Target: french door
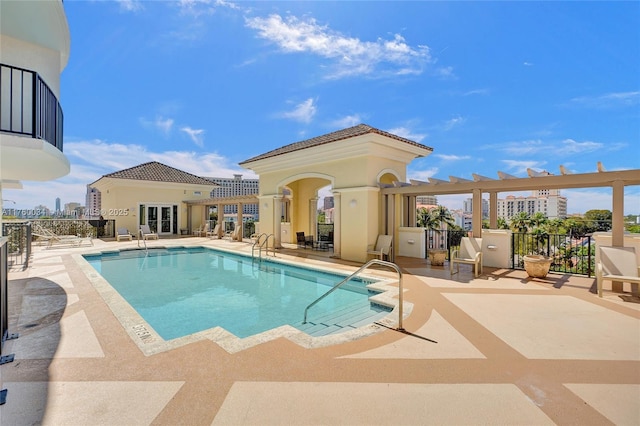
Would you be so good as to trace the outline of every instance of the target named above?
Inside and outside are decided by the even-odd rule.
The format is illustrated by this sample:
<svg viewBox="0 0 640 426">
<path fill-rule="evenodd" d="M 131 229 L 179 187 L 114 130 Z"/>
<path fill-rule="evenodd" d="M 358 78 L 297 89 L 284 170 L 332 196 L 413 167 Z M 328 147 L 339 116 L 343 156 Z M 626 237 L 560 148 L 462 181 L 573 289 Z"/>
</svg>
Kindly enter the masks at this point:
<svg viewBox="0 0 640 426">
<path fill-rule="evenodd" d="M 142 210 L 147 212 L 143 216 L 150 228 L 152 232 L 158 233 L 160 235 L 165 235 L 176 234 L 178 217 L 177 219 L 177 205 L 160 205 L 146 204 Z"/>
</svg>

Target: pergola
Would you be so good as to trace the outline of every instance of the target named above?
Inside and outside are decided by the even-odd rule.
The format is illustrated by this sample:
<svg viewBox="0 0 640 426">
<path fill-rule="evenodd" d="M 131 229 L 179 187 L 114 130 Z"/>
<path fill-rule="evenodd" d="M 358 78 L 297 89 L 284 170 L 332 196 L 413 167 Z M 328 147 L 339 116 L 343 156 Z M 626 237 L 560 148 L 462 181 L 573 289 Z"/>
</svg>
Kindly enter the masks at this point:
<svg viewBox="0 0 640 426">
<path fill-rule="evenodd" d="M 384 220 L 388 229 L 396 232 L 399 226 L 416 226 L 415 204 L 417 195 L 435 195 L 472 194 L 472 231 L 474 237 L 481 237 L 482 228 L 482 193 L 489 193 L 490 217 L 490 228 L 495 229 L 497 225 L 497 196 L 499 192 L 521 191 L 541 189 L 558 189 L 608 187 L 612 187 L 612 246 L 623 246 L 624 236 L 624 192 L 626 186 L 640 185 L 640 169 L 606 172 L 598 162 L 597 173 L 569 174 L 564 167 L 560 166 L 561 175 L 544 175 L 529 169 L 528 177 L 520 178 L 498 171 L 498 180 L 472 173 L 473 180 L 450 176 L 448 181 L 433 178 L 429 178 L 428 182 L 413 180 L 409 182 L 395 182 L 391 185 L 381 185 L 381 193 L 387 204 Z M 396 217 L 399 213 L 403 217 Z"/>
<path fill-rule="evenodd" d="M 259 204 L 258 194 L 247 194 L 247 195 L 213 198 L 198 200 L 186 200 L 184 201 L 187 206 L 188 228 L 190 234 L 192 231 L 192 225 L 191 220 L 193 207 L 196 206 L 200 207 L 202 212 L 202 222 L 209 219 L 207 216 L 209 207 L 214 206 L 217 208 L 218 214 L 218 221 L 221 222 L 223 218 L 224 210 L 224 206 L 229 205 L 237 205 L 237 217 L 236 221 L 241 227 L 243 222 L 242 217 L 244 204 Z M 221 237 L 224 231 L 221 227 L 218 231 L 218 237 Z M 239 234 L 237 239 L 242 240 L 242 226 Z"/>
</svg>

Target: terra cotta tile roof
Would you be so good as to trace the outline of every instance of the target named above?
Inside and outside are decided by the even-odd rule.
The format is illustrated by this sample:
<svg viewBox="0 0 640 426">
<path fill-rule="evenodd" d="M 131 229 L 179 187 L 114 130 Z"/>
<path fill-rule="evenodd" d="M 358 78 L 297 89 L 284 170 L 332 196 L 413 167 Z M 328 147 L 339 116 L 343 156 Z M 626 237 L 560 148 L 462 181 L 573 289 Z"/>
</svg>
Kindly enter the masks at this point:
<svg viewBox="0 0 640 426">
<path fill-rule="evenodd" d="M 103 178 L 129 179 L 133 180 L 167 182 L 214 186 L 218 186 L 213 181 L 188 173 L 155 161 L 144 163 L 133 167 L 108 174 L 103 176 Z"/>
<path fill-rule="evenodd" d="M 241 165 L 252 162 L 304 149 L 338 141 L 370 133 L 375 133 L 424 149 L 432 151 L 432 148 L 418 143 L 409 139 L 398 136 L 375 128 L 365 124 L 360 124 L 355 126 L 323 135 L 290 144 L 251 158 L 240 163 Z"/>
</svg>

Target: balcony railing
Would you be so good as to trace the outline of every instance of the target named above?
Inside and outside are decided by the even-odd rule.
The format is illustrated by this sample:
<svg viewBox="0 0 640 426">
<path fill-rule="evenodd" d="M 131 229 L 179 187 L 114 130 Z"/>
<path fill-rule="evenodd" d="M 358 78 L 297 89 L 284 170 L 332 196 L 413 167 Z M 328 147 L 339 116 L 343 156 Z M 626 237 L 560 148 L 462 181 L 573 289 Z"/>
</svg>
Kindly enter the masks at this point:
<svg viewBox="0 0 640 426">
<path fill-rule="evenodd" d="M 63 152 L 63 114 L 61 106 L 53 92 L 36 72 L 0 63 L 0 131 L 10 133 L 28 136 L 35 139 L 41 139 L 48 142 Z"/>
</svg>

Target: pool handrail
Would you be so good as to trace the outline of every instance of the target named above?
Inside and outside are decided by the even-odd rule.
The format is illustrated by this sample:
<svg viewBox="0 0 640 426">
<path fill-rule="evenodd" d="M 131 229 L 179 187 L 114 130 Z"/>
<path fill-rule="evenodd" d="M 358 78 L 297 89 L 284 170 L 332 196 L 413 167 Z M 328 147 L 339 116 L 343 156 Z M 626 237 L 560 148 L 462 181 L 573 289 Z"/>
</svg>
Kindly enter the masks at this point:
<svg viewBox="0 0 640 426">
<path fill-rule="evenodd" d="M 324 298 L 341 286 L 356 276 L 371 265 L 376 264 L 389 267 L 396 270 L 398 274 L 398 283 L 399 291 L 398 300 L 399 298 L 398 313 L 399 314 L 397 331 L 404 331 L 403 324 L 403 296 L 402 273 L 399 267 L 394 263 L 377 259 L 372 259 L 350 275 L 335 285 L 329 290 L 319 297 L 305 308 L 304 315 L 303 324 L 307 323 L 308 310 Z"/>
<path fill-rule="evenodd" d="M 259 234 L 252 246 L 252 258 L 256 258 L 254 252 L 257 244 L 259 252 L 259 259 L 262 259 L 261 255 L 263 246 L 266 244 L 266 249 L 265 249 L 267 256 L 268 254 L 268 250 L 269 246 L 268 245 L 269 237 L 272 237 L 274 241 L 273 248 L 273 253 L 275 257 L 275 236 L 272 234 L 260 233 L 262 234 Z M 264 235 L 265 239 L 263 240 L 261 244 L 261 239 Z"/>
</svg>

